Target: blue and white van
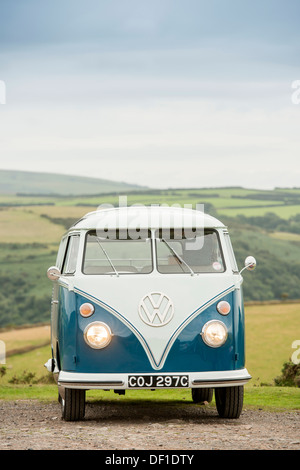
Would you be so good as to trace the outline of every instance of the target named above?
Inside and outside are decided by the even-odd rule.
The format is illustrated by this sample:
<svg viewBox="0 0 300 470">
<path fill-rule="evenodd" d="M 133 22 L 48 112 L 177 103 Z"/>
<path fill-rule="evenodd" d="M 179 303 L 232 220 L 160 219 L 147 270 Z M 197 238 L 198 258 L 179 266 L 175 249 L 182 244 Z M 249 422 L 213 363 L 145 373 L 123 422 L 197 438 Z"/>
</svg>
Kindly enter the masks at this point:
<svg viewBox="0 0 300 470">
<path fill-rule="evenodd" d="M 52 358 L 44 365 L 52 372 L 57 380 L 63 420 L 79 420 L 85 417 L 85 391 L 91 389 L 110 389 L 120 394 L 131 389 L 191 388 L 193 402 L 211 401 L 214 389 L 217 411 L 222 418 L 239 418 L 242 409 L 244 384 L 251 378 L 245 366 L 245 331 L 241 273 L 238 269 L 227 229 L 221 222 L 201 211 L 176 207 L 131 207 L 102 209 L 89 213 L 72 226 L 61 240 L 56 265 L 48 269 L 47 275 L 53 282 L 51 317 L 51 334 Z M 253 257 L 247 257 L 244 269 L 253 270 L 257 262 Z"/>
</svg>

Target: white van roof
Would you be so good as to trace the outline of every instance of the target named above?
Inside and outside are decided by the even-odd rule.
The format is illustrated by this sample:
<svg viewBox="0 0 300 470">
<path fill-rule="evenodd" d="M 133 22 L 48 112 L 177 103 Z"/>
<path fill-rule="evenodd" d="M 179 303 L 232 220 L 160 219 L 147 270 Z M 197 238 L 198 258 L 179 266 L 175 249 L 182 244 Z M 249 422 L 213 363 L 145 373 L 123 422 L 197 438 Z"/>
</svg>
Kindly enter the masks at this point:
<svg viewBox="0 0 300 470">
<path fill-rule="evenodd" d="M 125 229 L 129 227 L 146 228 L 171 228 L 194 227 L 199 228 L 203 227 L 208 228 L 225 228 L 224 224 L 217 219 L 201 211 L 187 208 L 158 206 L 128 206 L 130 207 L 104 208 L 88 213 L 73 225 L 71 228 L 82 229 L 94 229 L 102 227 L 114 229 Z"/>
</svg>

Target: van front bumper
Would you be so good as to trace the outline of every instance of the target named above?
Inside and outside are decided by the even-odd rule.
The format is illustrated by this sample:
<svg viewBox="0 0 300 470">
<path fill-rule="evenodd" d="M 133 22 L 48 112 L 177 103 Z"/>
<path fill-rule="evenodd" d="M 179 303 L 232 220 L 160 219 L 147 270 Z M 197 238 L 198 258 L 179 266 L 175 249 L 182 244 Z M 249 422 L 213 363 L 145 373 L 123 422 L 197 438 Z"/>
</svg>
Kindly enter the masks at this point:
<svg viewBox="0 0 300 470">
<path fill-rule="evenodd" d="M 164 373 L 142 374 L 123 374 L 80 373 L 60 371 L 58 377 L 58 384 L 59 388 L 88 389 L 103 389 L 107 390 L 112 389 L 116 390 L 133 389 L 190 388 L 211 388 L 243 385 L 249 381 L 251 377 L 246 368 L 238 370 L 199 372 Z"/>
</svg>

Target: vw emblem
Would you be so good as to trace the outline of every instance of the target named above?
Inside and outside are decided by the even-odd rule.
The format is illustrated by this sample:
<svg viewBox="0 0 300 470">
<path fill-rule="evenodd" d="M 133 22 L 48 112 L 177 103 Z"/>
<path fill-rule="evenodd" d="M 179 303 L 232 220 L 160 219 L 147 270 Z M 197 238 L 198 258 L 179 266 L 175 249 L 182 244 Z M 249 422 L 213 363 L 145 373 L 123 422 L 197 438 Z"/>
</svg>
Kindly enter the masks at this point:
<svg viewBox="0 0 300 470">
<path fill-rule="evenodd" d="M 156 327 L 160 327 L 165 325 L 170 322 L 173 317 L 174 313 L 174 307 L 173 303 L 169 297 L 165 294 L 158 292 L 153 292 L 144 296 L 140 302 L 138 307 L 139 315 L 143 322 L 151 326 Z"/>
</svg>

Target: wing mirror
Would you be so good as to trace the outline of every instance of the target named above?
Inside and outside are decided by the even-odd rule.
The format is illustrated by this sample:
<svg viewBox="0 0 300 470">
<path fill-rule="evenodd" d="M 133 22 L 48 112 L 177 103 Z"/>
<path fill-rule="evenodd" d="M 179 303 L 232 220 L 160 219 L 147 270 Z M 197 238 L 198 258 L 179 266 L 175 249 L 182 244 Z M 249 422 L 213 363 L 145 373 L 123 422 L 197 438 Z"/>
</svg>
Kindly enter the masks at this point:
<svg viewBox="0 0 300 470">
<path fill-rule="evenodd" d="M 240 274 L 246 269 L 250 271 L 253 271 L 256 267 L 256 259 L 252 256 L 248 256 L 245 260 L 245 264 L 244 268 L 240 271 Z"/>
<path fill-rule="evenodd" d="M 61 273 L 59 269 L 55 266 L 52 266 L 48 268 L 47 273 L 47 277 L 51 280 L 53 281 L 58 279 L 60 277 Z"/>
</svg>

